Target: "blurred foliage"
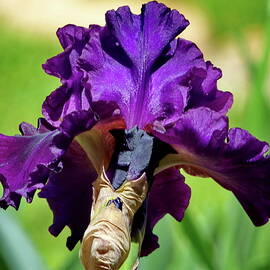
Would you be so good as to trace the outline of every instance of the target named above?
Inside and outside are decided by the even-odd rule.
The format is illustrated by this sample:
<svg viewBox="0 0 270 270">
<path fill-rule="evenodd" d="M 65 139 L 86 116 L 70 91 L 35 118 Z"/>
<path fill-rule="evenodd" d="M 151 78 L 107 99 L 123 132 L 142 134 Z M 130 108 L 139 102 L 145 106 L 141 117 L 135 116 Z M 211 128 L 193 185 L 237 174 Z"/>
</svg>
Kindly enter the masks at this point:
<svg viewBox="0 0 270 270">
<path fill-rule="evenodd" d="M 0 65 L 0 98 L 1 102 L 0 111 L 0 115 L 6 116 L 0 118 L 1 133 L 13 134 L 18 132 L 18 124 L 23 120 L 36 125 L 36 119 L 41 116 L 41 105 L 46 96 L 59 84 L 55 79 L 45 74 L 41 68 L 41 66 L 48 58 L 57 53 L 57 41 L 54 48 L 51 43 L 47 42 L 45 37 L 34 38 L 32 35 L 8 28 L 4 23 L 0 23 L 0 54 L 1 58 Z M 12 118 L 12 124 L 9 123 Z"/>
<path fill-rule="evenodd" d="M 222 189 L 210 179 L 200 179 L 185 175 L 188 183 L 192 189 L 192 199 L 185 218 L 180 224 L 167 215 L 156 226 L 155 233 L 159 235 L 161 248 L 156 251 L 151 255 L 141 260 L 140 269 L 171 270 L 180 269 L 189 270 L 205 270 L 209 269 L 222 270 L 263 270 L 270 269 L 269 248 L 270 225 L 255 228 L 232 194 Z M 238 125 L 248 129 L 261 138 L 270 140 L 269 109 L 269 103 L 265 96 L 266 85 L 269 74 L 270 22 L 267 12 L 267 1 L 263 0 L 254 1 L 238 0 L 231 1 L 221 0 L 191 0 L 187 2 L 201 8 L 205 13 L 213 32 L 213 39 L 223 40 L 229 36 L 233 37 L 248 71 L 250 89 L 241 89 L 250 93 L 242 119 Z M 0 132 L 12 135 L 18 133 L 17 126 L 22 120 L 35 124 L 38 116 L 41 116 L 41 104 L 45 97 L 60 84 L 57 80 L 44 74 L 40 66 L 48 58 L 60 51 L 57 42 L 48 42 L 42 35 L 35 37 L 9 28 L 0 20 Z M 0 270 L 40 270 L 44 269 L 55 270 L 77 270 L 81 269 L 78 258 L 78 246 L 71 254 L 65 247 L 65 239 L 70 232 L 66 229 L 56 240 L 46 231 L 52 220 L 52 216 L 45 201 L 36 198 L 30 206 L 23 201 L 19 212 L 15 215 L 0 215 Z M 248 45 L 244 32 L 254 27 L 260 30 L 265 38 L 259 59 L 252 59 Z"/>
<path fill-rule="evenodd" d="M 3 212 L 0 212 L 0 242 L 1 258 L 0 262 L 1 270 L 15 269 L 18 270 L 44 270 L 48 269 L 44 265 L 41 258 L 32 244 L 28 237 L 12 216 L 7 214 Z"/>
<path fill-rule="evenodd" d="M 270 106 L 266 94 L 267 85 L 269 77 L 270 53 L 270 1 L 268 1 L 268 5 L 265 9 L 266 19 L 264 26 L 262 28 L 263 34 L 262 47 L 261 52 L 257 60 L 253 59 L 248 52 L 248 48 L 246 47 L 247 41 L 243 38 L 239 42 L 243 51 L 244 51 L 243 57 L 250 61 L 246 61 L 246 65 L 249 72 L 250 82 L 251 87 L 248 101 L 246 105 L 245 115 L 244 122 L 244 126 L 250 129 L 250 131 L 261 138 L 267 139 L 269 142 L 270 138 L 270 127 L 269 123 L 270 115 Z"/>
<path fill-rule="evenodd" d="M 188 0 L 187 2 L 194 5 L 202 10 L 206 15 L 206 17 L 209 21 L 209 25 L 213 32 L 213 38 L 218 39 L 234 35 L 244 30 L 248 30 L 251 28 L 260 28 L 265 22 L 267 18 L 266 14 L 267 6 L 267 0 L 259 0 L 255 1 L 243 0 L 235 0 L 231 1 L 225 0 Z"/>
</svg>

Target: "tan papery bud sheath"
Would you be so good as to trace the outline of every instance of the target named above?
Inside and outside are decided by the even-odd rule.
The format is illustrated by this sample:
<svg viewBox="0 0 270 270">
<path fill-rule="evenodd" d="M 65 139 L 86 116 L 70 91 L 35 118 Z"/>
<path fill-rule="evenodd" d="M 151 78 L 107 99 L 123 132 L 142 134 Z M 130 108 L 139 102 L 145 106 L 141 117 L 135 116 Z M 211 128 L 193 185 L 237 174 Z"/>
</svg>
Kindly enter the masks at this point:
<svg viewBox="0 0 270 270">
<path fill-rule="evenodd" d="M 118 270 L 126 259 L 129 253 L 131 241 L 131 229 L 134 215 L 140 207 L 145 199 L 147 194 L 148 186 L 145 173 L 139 179 L 130 181 L 125 181 L 119 189 L 114 190 L 104 170 L 93 184 L 93 200 L 90 223 L 84 235 L 80 252 L 80 258 L 85 269 L 88 270 Z M 111 201 L 118 199 L 122 203 L 120 209 Z"/>
</svg>

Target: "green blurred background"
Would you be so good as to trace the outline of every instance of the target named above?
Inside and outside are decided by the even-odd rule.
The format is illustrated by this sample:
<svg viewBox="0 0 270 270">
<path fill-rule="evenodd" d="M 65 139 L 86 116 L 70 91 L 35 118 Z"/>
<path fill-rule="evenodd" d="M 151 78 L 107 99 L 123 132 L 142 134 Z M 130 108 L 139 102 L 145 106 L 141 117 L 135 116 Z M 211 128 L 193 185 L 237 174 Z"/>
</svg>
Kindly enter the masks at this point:
<svg viewBox="0 0 270 270">
<path fill-rule="evenodd" d="M 270 141 L 270 117 L 269 68 L 270 36 L 270 1 L 264 0 L 176 0 L 163 2 L 172 8 L 176 8 L 190 20 L 191 24 L 182 36 L 195 42 L 203 52 L 205 57 L 223 70 L 223 77 L 219 82 L 219 89 L 229 90 L 234 93 L 234 105 L 230 113 L 230 127 L 238 126 L 248 129 L 262 140 Z M 46 59 L 60 52 L 61 48 L 55 36 L 55 32 L 58 27 L 71 23 L 87 26 L 92 23 L 104 24 L 104 14 L 106 10 L 128 4 L 137 13 L 143 1 L 67 0 L 0 0 L 0 133 L 11 135 L 18 134 L 18 124 L 23 121 L 35 124 L 40 112 L 42 102 L 47 95 L 59 85 L 57 79 L 46 75 L 41 68 Z M 142 259 L 140 269 L 171 270 L 181 269 L 190 270 L 265 270 L 270 269 L 270 225 L 255 228 L 232 194 L 220 187 L 210 179 L 194 178 L 186 175 L 187 182 L 192 188 L 192 199 L 183 222 L 177 223 L 168 215 L 156 226 L 155 231 L 160 237 L 161 248 L 148 257 Z M 52 221 L 52 215 L 45 200 L 36 197 L 31 205 L 23 201 L 18 212 L 13 209 L 0 212 L 0 270 L 73 270 L 81 269 L 78 258 L 78 247 L 70 253 L 65 247 L 65 240 L 69 233 L 68 228 L 56 239 L 49 234 L 47 230 Z"/>
</svg>

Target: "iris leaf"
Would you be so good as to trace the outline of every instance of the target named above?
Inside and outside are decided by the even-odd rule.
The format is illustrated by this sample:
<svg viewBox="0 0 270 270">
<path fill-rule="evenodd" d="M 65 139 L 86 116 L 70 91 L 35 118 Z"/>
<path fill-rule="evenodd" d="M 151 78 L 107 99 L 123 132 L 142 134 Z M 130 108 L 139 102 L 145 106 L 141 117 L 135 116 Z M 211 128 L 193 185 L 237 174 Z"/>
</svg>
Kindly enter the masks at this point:
<svg viewBox="0 0 270 270">
<path fill-rule="evenodd" d="M 43 263 L 43 262 L 33 245 L 27 236 L 17 223 L 14 218 L 10 215 L 1 211 L 0 214 L 0 250 L 1 256 L 3 260 L 8 267 L 7 269 L 12 270 L 28 270 L 32 269 L 44 270 L 48 269 Z"/>
</svg>

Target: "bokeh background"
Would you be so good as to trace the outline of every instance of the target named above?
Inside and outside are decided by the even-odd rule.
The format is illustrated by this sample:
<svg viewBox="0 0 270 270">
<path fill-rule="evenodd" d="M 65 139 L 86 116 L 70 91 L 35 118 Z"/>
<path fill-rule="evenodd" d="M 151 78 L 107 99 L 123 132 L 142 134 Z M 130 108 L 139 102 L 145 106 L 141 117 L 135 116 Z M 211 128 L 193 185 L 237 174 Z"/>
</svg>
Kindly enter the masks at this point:
<svg viewBox="0 0 270 270">
<path fill-rule="evenodd" d="M 223 77 L 219 82 L 219 89 L 230 90 L 234 95 L 234 104 L 230 114 L 230 127 L 238 126 L 248 129 L 262 140 L 270 141 L 270 110 L 269 63 L 270 41 L 270 0 L 180 0 L 164 1 L 169 7 L 179 9 L 191 23 L 181 36 L 196 43 L 203 52 L 205 57 L 223 70 Z M 45 97 L 60 84 L 58 80 L 45 74 L 40 67 L 46 59 L 60 52 L 61 48 L 54 34 L 57 28 L 69 23 L 85 26 L 93 23 L 104 25 L 104 11 L 123 5 L 129 5 L 133 11 L 138 12 L 143 1 L 71 0 L 0 0 L 0 133 L 11 135 L 18 134 L 18 124 L 23 121 L 35 124 L 37 119 L 41 114 L 41 105 Z M 258 228 L 254 227 L 231 193 L 223 189 L 210 179 L 194 178 L 186 175 L 187 182 L 192 188 L 192 198 L 184 219 L 180 224 L 167 215 L 156 227 L 155 231 L 160 238 L 161 248 L 149 256 L 141 260 L 140 270 L 175 270 L 179 269 L 188 270 L 270 270 L 270 224 Z M 56 240 L 47 230 L 52 221 L 52 215 L 47 205 L 46 201 L 35 196 L 33 203 L 28 205 L 23 199 L 18 213 L 14 209 L 0 210 L 0 270 L 82 270 L 78 258 L 78 246 L 70 253 L 65 247 L 65 240 L 69 233 L 67 227 Z"/>
</svg>

